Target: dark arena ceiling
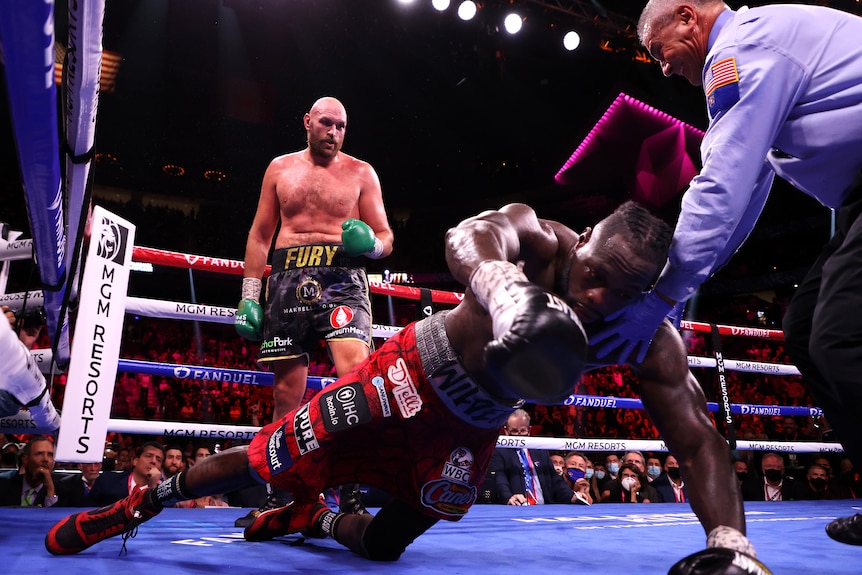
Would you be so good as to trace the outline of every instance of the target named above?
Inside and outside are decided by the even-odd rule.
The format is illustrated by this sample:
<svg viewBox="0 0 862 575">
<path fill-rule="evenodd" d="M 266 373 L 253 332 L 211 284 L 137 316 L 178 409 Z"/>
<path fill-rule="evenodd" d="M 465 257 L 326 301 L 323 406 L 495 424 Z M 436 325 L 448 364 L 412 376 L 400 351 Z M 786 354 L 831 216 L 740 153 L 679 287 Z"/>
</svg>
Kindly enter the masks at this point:
<svg viewBox="0 0 862 575">
<path fill-rule="evenodd" d="M 530 202 L 542 214 L 580 229 L 606 214 L 626 197 L 626 189 L 584 192 L 576 182 L 555 183 L 554 176 L 611 103 L 622 92 L 702 130 L 707 124 L 702 92 L 680 78 L 663 78 L 657 65 L 646 61 L 634 37 L 634 26 L 644 1 L 549 1 L 485 0 L 473 21 L 461 21 L 456 14 L 459 0 L 440 13 L 426 0 L 202 0 L 106 0 L 103 48 L 122 55 L 113 90 L 100 95 L 96 142 L 95 199 L 161 205 L 197 214 L 210 214 L 206 232 L 187 231 L 180 240 L 148 238 L 150 246 L 241 259 L 264 168 L 274 156 L 304 147 L 303 113 L 321 95 L 335 95 L 347 106 L 349 121 L 344 151 L 372 163 L 380 176 L 388 211 L 396 230 L 396 252 L 390 263 L 424 271 L 440 271 L 442 231 L 466 216 L 514 200 Z M 2 105 L 3 219 L 26 229 L 24 205 L 4 91 Z M 772 243 L 788 219 L 828 231 L 828 213 L 791 189 L 778 208 L 767 208 L 763 238 Z M 62 47 L 67 30 L 66 0 L 58 0 L 55 11 L 57 41 Z M 503 16 L 512 10 L 521 13 L 524 28 L 515 36 L 502 29 Z M 573 29 L 581 33 L 581 46 L 571 53 L 562 47 L 562 34 Z M 834 6 L 859 13 L 859 4 L 852 0 Z M 602 170 L 627 169 L 609 157 Z M 678 197 L 662 208 L 672 219 Z"/>
</svg>

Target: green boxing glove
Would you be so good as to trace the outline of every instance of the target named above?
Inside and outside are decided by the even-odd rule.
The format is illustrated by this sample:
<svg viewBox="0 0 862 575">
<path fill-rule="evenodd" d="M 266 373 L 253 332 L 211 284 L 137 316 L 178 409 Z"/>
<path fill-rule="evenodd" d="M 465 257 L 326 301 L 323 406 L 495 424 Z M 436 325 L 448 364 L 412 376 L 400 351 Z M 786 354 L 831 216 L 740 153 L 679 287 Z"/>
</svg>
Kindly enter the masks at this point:
<svg viewBox="0 0 862 575">
<path fill-rule="evenodd" d="M 243 278 L 242 298 L 238 306 L 234 324 L 236 332 L 242 337 L 254 341 L 258 341 L 263 339 L 263 311 L 261 306 L 258 302 L 261 284 L 261 280 L 257 278 Z"/>
<path fill-rule="evenodd" d="M 350 218 L 342 223 L 342 242 L 346 255 L 351 256 L 366 255 L 371 258 L 376 259 L 382 256 L 383 250 L 382 242 L 378 239 L 371 228 L 364 222 L 358 219 Z"/>
</svg>

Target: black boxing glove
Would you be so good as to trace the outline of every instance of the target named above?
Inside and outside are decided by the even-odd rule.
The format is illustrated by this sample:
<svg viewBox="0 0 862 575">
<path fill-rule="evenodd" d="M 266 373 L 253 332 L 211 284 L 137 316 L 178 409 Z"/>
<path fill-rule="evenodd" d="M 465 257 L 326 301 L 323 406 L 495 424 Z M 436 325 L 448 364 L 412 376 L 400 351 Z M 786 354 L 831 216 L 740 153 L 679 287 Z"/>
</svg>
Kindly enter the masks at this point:
<svg viewBox="0 0 862 575">
<path fill-rule="evenodd" d="M 667 575 L 772 575 L 771 571 L 756 558 L 741 552 L 726 548 L 716 547 L 703 550 L 688 556 L 673 565 Z"/>
<path fill-rule="evenodd" d="M 557 296 L 528 281 L 519 268 L 510 262 L 496 261 L 484 261 L 472 274 L 470 280 L 471 289 L 479 302 L 491 315 L 494 339 L 486 344 L 484 352 L 486 368 L 491 376 L 518 397 L 530 402 L 552 404 L 558 403 L 573 393 L 574 387 L 582 372 L 587 351 L 587 338 L 579 320 L 570 307 Z"/>
</svg>

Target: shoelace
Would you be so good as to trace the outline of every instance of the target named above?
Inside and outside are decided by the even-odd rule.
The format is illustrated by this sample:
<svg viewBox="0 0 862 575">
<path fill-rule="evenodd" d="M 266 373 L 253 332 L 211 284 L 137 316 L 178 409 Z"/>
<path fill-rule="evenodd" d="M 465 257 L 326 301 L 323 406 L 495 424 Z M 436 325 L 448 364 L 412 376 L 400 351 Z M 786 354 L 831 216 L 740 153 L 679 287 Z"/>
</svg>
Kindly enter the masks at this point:
<svg viewBox="0 0 862 575">
<path fill-rule="evenodd" d="M 126 543 L 129 539 L 137 537 L 138 527 L 143 520 L 141 512 L 136 508 L 133 512 L 133 516 L 129 524 L 122 535 L 122 539 L 123 543 L 120 551 L 118 555 L 122 556 L 127 553 Z"/>
<path fill-rule="evenodd" d="M 358 488 L 358 485 L 354 484 L 342 500 L 341 511 L 346 513 L 359 515 L 367 513 L 367 510 L 361 500 L 361 492 Z"/>
<path fill-rule="evenodd" d="M 278 495 L 273 491 L 268 494 L 266 499 L 263 505 L 258 511 L 266 511 L 278 508 L 282 506 L 278 504 Z"/>
</svg>

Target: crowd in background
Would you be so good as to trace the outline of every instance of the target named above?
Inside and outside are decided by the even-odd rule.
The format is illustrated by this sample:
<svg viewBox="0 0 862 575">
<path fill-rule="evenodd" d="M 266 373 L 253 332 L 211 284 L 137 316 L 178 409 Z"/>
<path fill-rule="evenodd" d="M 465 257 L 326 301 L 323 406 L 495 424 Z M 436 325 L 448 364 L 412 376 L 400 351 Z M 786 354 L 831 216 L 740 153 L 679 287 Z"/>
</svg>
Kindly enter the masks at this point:
<svg viewBox="0 0 862 575">
<path fill-rule="evenodd" d="M 187 379 L 123 372 L 117 375 L 111 410 L 111 418 L 155 421 L 200 422 L 225 425 L 262 426 L 272 421 L 273 401 L 269 386 Z M 231 325 L 129 316 L 125 319 L 120 358 L 147 362 L 251 370 L 263 369 L 256 363 L 257 345 L 237 336 Z M 651 439 L 660 435 L 644 410 L 632 409 L 529 405 L 525 407 L 532 419 L 531 435 L 577 438 Z M 814 399 L 799 377 L 727 371 L 729 397 L 734 404 L 814 406 Z M 708 300 L 690 315 L 698 321 L 779 329 L 786 302 L 778 295 L 770 303 L 752 295 L 725 299 L 718 305 Z M 812 441 L 827 440 L 828 421 L 813 417 L 735 415 L 737 438 L 759 440 Z M 637 378 L 628 367 L 615 366 L 584 373 L 573 392 L 580 395 L 625 398 L 638 398 Z M 722 337 L 724 358 L 790 365 L 782 341 L 740 337 Z M 171 438 L 110 433 L 101 470 L 131 471 L 136 453 L 146 441 L 175 441 Z M 179 446 L 188 467 L 202 451 L 212 452 L 237 442 L 185 439 Z M 20 452 L 29 435 L 0 435 L 0 442 L 4 447 L 4 468 L 20 465 Z M 708 333 L 683 331 L 690 356 L 711 357 L 713 351 Z M 334 377 L 334 369 L 322 344 L 311 358 L 309 375 Z M 819 454 L 783 458 L 789 472 L 805 479 Z M 183 212 L 164 208 L 163 226 L 165 233 L 182 234 Z M 692 369 L 710 401 L 715 399 L 714 369 Z M 584 453 L 585 463 L 606 475 L 605 458 L 615 454 Z M 741 452 L 737 464 L 752 466 L 752 475 L 760 478 L 760 455 Z M 62 407 L 66 375 L 54 376 L 52 395 L 56 406 Z M 415 311 L 413 303 L 396 302 L 397 323 L 403 325 Z M 849 472 L 837 472 L 843 461 L 837 455 L 831 465 L 823 461 L 831 480 Z M 668 454 L 656 453 L 643 457 L 664 469 Z M 392 310 L 375 308 L 374 313 L 382 323 L 392 322 Z M 79 465 L 57 463 L 56 469 L 80 469 Z M 50 346 L 44 333 L 35 347 Z M 551 454 L 565 460 L 566 453 Z M 599 502 L 603 493 L 592 493 Z M 649 481 L 643 469 L 644 484 Z"/>
<path fill-rule="evenodd" d="M 273 408 L 271 390 L 264 386 L 127 373 L 118 373 L 110 417 L 164 421 L 190 421 L 224 424 L 261 426 L 271 421 Z M 157 363 L 258 370 L 256 344 L 235 336 L 232 326 L 221 324 L 201 324 L 196 327 L 190 322 L 129 316 L 125 323 L 120 358 Z M 558 406 L 528 406 L 537 432 L 544 436 L 639 439 L 659 438 L 659 434 L 645 411 L 634 409 L 586 408 L 562 405 Z M 727 371 L 731 402 L 759 405 L 811 406 L 815 403 L 799 377 Z M 737 435 L 742 439 L 819 440 L 825 425 L 821 418 L 743 415 L 736 415 Z M 638 398 L 637 378 L 629 368 L 616 365 L 583 374 L 574 391 L 581 395 L 626 398 Z M 724 357 L 770 363 L 790 364 L 781 342 L 746 338 L 725 338 Z M 322 344 L 310 362 L 310 375 L 333 377 L 335 372 Z M 690 356 L 710 357 L 711 352 L 701 333 L 686 332 Z M 695 368 L 693 372 L 709 395 L 715 388 L 713 369 Z M 65 377 L 56 378 L 53 395 L 56 404 L 62 406 Z"/>
</svg>

